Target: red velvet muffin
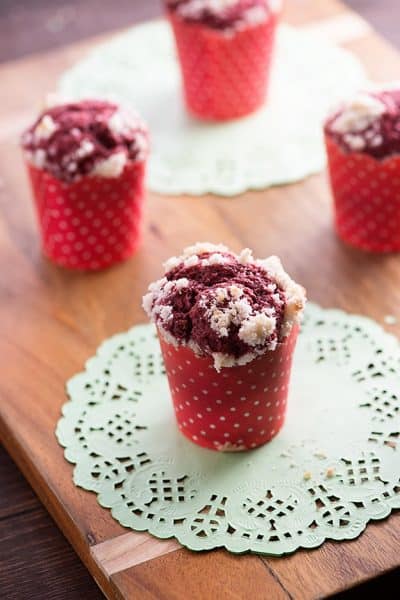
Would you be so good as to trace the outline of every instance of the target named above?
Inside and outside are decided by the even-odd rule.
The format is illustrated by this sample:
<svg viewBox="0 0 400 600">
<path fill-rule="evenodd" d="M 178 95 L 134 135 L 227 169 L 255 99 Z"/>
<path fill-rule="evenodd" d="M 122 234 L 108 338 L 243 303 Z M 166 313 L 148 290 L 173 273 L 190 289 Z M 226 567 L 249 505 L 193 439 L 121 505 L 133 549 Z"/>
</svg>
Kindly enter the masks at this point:
<svg viewBox="0 0 400 600">
<path fill-rule="evenodd" d="M 284 421 L 292 357 L 305 301 L 305 290 L 287 275 L 277 257 L 256 261 L 248 248 L 237 255 L 220 245 L 198 244 L 186 249 L 182 256 L 167 260 L 165 277 L 150 285 L 148 294 L 144 298 L 143 305 L 149 317 L 156 323 L 179 428 L 184 435 L 199 445 L 218 450 L 244 450 L 264 444 L 277 434 Z"/>
<path fill-rule="evenodd" d="M 400 84 L 371 90 L 360 93 L 341 106 L 330 115 L 325 124 L 325 138 L 327 150 L 330 178 L 335 204 L 335 220 L 337 233 L 343 240 L 351 245 L 364 250 L 376 252 L 387 252 L 400 251 Z"/>
<path fill-rule="evenodd" d="M 45 255 L 61 266 L 80 269 L 98 269 L 106 267 L 129 257 L 135 250 L 139 242 L 146 159 L 148 151 L 148 137 L 146 127 L 136 115 L 114 103 L 98 100 L 87 100 L 52 107 L 44 111 L 22 137 L 22 146 L 32 186 L 42 238 L 42 244 Z"/>
<path fill-rule="evenodd" d="M 217 120 L 226 120 L 244 116 L 258 109 L 265 101 L 266 97 L 276 29 L 281 2 L 277 0 L 165 0 L 167 13 L 174 32 L 181 67 L 186 104 L 189 111 L 194 115 L 202 119 Z"/>
</svg>

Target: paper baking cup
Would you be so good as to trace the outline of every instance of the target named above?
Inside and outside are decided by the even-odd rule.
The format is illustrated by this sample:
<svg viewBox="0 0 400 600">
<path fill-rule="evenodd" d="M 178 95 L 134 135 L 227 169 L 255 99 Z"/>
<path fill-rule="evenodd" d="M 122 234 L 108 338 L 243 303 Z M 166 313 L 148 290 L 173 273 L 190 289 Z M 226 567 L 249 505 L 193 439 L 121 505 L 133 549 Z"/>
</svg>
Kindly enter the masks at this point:
<svg viewBox="0 0 400 600">
<path fill-rule="evenodd" d="M 142 207 L 144 192 L 145 162 L 129 164 L 119 178 L 84 177 L 73 183 L 65 183 L 55 178 L 45 170 L 37 169 L 29 163 L 27 166 L 33 190 L 44 254 L 58 265 L 74 269 L 91 270 L 106 268 L 131 256 L 140 242 Z"/>
<path fill-rule="evenodd" d="M 181 346 L 177 348 L 166 342 L 159 333 L 161 348 L 179 429 L 189 439 L 200 446 L 221 451 L 237 451 L 251 449 L 264 444 L 273 438 L 279 431 L 284 423 L 293 352 L 295 347 L 298 331 L 295 326 L 288 338 L 273 351 L 269 352 L 244 366 L 225 368 L 217 372 L 210 357 L 197 357 L 189 348 Z"/>
<path fill-rule="evenodd" d="M 364 153 L 345 153 L 337 143 L 329 137 L 325 136 L 331 185 L 334 199 L 336 230 L 341 239 L 351 245 L 363 250 L 380 253 L 385 252 L 400 252 L 400 156 L 396 155 L 383 160 L 378 160 Z"/>
<path fill-rule="evenodd" d="M 264 103 L 266 98 L 278 15 L 273 13 L 264 23 L 246 28 L 231 35 L 217 31 L 203 25 L 186 22 L 172 14 L 168 15 L 174 32 L 181 66 L 186 104 L 189 111 L 200 119 L 215 120 L 225 120 L 240 117 L 255 111 Z"/>
</svg>

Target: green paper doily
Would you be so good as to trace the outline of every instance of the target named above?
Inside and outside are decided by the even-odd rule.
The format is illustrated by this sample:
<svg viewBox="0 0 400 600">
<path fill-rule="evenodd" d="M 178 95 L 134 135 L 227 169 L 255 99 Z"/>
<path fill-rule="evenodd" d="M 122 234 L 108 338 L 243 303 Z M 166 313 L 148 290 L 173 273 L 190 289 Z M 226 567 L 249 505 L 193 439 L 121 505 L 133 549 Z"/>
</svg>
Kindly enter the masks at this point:
<svg viewBox="0 0 400 600">
<path fill-rule="evenodd" d="M 299 549 L 316 547 L 326 539 L 343 540 L 358 537 L 370 520 L 383 518 L 400 505 L 400 375 L 400 348 L 397 340 L 370 319 L 309 305 L 295 355 L 286 425 L 271 443 L 259 449 L 242 453 L 226 454 L 200 448 L 185 439 L 176 427 L 158 343 L 153 325 L 139 325 L 104 342 L 96 355 L 87 362 L 86 370 L 68 381 L 69 402 L 63 407 L 63 418 L 59 421 L 56 434 L 68 461 L 75 463 L 74 482 L 85 489 L 95 492 L 101 505 L 111 509 L 113 517 L 125 526 L 140 531 L 147 531 L 160 538 L 174 537 L 182 544 L 194 550 L 204 550 L 222 546 L 235 553 L 250 551 L 264 554 L 279 555 Z"/>
<path fill-rule="evenodd" d="M 282 24 L 278 30 L 275 56 L 267 104 L 255 113 L 244 118 L 222 123 L 206 123 L 189 117 L 184 106 L 179 65 L 176 58 L 173 36 L 168 23 L 160 20 L 136 26 L 95 47 L 91 53 L 63 75 L 59 83 L 59 92 L 67 98 L 108 97 L 132 106 L 143 116 L 151 131 L 151 149 L 148 168 L 148 185 L 153 191 L 165 194 L 187 194 L 202 195 L 208 193 L 232 196 L 250 189 L 259 189 L 300 180 L 323 169 L 326 162 L 322 131 L 322 123 L 333 106 L 366 85 L 365 71 L 357 58 L 346 50 L 331 44 L 319 36 Z"/>
</svg>

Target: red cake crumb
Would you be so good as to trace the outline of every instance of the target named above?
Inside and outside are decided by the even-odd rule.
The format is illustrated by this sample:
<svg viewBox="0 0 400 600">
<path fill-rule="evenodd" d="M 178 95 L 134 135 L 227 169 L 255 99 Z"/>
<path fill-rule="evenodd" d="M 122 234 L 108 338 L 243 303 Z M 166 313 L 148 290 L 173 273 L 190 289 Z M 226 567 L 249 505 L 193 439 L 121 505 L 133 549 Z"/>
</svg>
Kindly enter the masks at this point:
<svg viewBox="0 0 400 600">
<path fill-rule="evenodd" d="M 230 255 L 225 253 L 221 255 L 231 261 L 226 264 L 207 265 L 201 268 L 194 266 L 185 267 L 181 265 L 165 275 L 168 281 L 176 281 L 183 278 L 188 278 L 188 286 L 181 289 L 175 288 L 161 301 L 161 305 L 171 305 L 175 317 L 169 321 L 166 328 L 177 340 L 187 342 L 191 339 L 201 348 L 206 348 L 211 352 L 230 353 L 237 358 L 249 352 L 250 346 L 240 339 L 238 334 L 241 322 L 230 324 L 228 335 L 222 336 L 211 325 L 208 315 L 215 305 L 216 296 L 220 293 L 221 299 L 217 306 L 222 310 L 229 310 L 235 301 L 245 297 L 252 313 L 267 312 L 270 308 L 276 319 L 276 326 L 268 338 L 268 345 L 277 341 L 277 333 L 281 328 L 285 301 L 283 292 L 261 268 L 253 264 L 243 265 L 238 262 Z M 243 296 L 237 299 L 234 297 L 235 289 L 232 285 L 243 291 Z M 205 260 L 210 259 L 210 253 L 204 253 L 201 258 Z"/>
<path fill-rule="evenodd" d="M 379 161 L 400 152 L 400 85 L 395 88 L 360 93 L 352 100 L 344 104 L 329 117 L 325 125 L 325 133 L 337 143 L 345 153 L 354 152 L 366 153 Z"/>
<path fill-rule="evenodd" d="M 259 24 L 264 21 L 272 12 L 278 8 L 278 2 L 269 0 L 166 0 L 166 4 L 167 10 L 174 13 L 179 17 L 188 22 L 199 23 L 216 30 L 233 29 L 239 26 Z"/>
<path fill-rule="evenodd" d="M 145 310 L 154 321 L 167 341 L 176 345 L 187 345 L 200 355 L 213 355 L 216 367 L 244 364 L 269 350 L 274 350 L 279 342 L 289 333 L 294 322 L 300 317 L 305 301 L 304 290 L 289 278 L 275 256 L 260 262 L 255 260 L 247 249 L 237 256 L 223 246 L 215 246 L 211 244 L 199 244 L 185 250 L 183 256 L 167 261 L 165 277 L 151 285 L 143 303 Z"/>
<path fill-rule="evenodd" d="M 85 100 L 56 106 L 45 110 L 36 121 L 22 136 L 22 144 L 27 160 L 39 169 L 44 169 L 58 179 L 67 182 L 72 182 L 86 175 L 97 175 L 101 177 L 116 177 L 120 175 L 128 161 L 139 162 L 145 158 L 148 144 L 146 128 L 137 116 L 111 102 L 98 100 Z"/>
</svg>

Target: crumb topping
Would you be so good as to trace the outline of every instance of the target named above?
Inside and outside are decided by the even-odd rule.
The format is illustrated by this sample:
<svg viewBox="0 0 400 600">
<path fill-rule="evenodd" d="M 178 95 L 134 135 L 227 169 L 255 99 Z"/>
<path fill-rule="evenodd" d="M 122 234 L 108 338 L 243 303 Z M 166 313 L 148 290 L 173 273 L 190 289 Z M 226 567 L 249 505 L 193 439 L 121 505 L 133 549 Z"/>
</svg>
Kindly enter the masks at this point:
<svg viewBox="0 0 400 600">
<path fill-rule="evenodd" d="M 166 5 L 169 12 L 174 13 L 180 18 L 186 21 L 196 23 L 201 23 L 208 26 L 213 29 L 221 30 L 232 29 L 240 29 L 247 26 L 256 25 L 262 23 L 273 13 L 279 12 L 281 5 L 281 0 L 166 0 Z"/>
<path fill-rule="evenodd" d="M 294 324 L 300 322 L 305 303 L 305 290 L 288 276 L 277 257 L 260 260 L 254 259 L 250 250 L 245 248 L 238 256 L 224 246 L 205 243 L 186 248 L 181 256 L 169 259 L 165 264 L 165 276 L 151 285 L 143 300 L 144 309 L 157 326 L 166 341 L 176 346 L 187 345 L 198 355 L 211 355 L 216 369 L 247 363 L 268 351 L 274 350 L 290 332 Z"/>
<path fill-rule="evenodd" d="M 358 93 L 355 97 L 341 105 L 328 119 L 325 125 L 325 132 L 337 142 L 345 152 L 361 152 L 369 154 L 375 158 L 380 159 L 400 152 L 400 83 Z"/>
<path fill-rule="evenodd" d="M 112 178 L 120 176 L 128 162 L 139 162 L 145 159 L 148 151 L 148 138 L 147 131 L 143 123 L 137 115 L 110 102 L 95 100 L 88 100 L 50 107 L 45 110 L 36 121 L 22 136 L 22 144 L 27 160 L 39 169 L 45 169 L 55 177 L 66 182 L 72 182 L 86 175 Z"/>
</svg>

